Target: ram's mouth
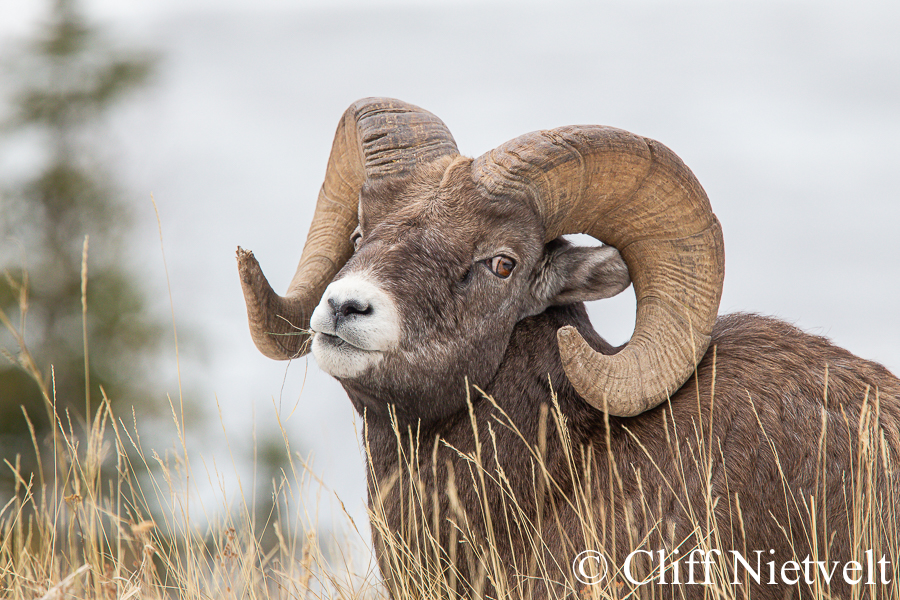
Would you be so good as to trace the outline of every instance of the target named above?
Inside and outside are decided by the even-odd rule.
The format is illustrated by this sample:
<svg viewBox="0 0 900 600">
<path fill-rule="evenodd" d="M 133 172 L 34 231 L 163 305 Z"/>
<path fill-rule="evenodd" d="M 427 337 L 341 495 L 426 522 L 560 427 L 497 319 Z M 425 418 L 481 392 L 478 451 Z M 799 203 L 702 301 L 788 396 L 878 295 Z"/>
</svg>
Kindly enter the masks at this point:
<svg viewBox="0 0 900 600">
<path fill-rule="evenodd" d="M 321 332 L 316 332 L 316 336 L 320 338 L 321 342 L 328 345 L 333 348 L 339 348 L 346 347 L 350 349 L 363 351 L 367 351 L 354 345 L 338 335 Z"/>
<path fill-rule="evenodd" d="M 321 369 L 338 378 L 354 378 L 379 362 L 383 356 L 383 352 L 359 347 L 339 335 L 320 332 L 315 332 L 311 349 Z"/>
</svg>

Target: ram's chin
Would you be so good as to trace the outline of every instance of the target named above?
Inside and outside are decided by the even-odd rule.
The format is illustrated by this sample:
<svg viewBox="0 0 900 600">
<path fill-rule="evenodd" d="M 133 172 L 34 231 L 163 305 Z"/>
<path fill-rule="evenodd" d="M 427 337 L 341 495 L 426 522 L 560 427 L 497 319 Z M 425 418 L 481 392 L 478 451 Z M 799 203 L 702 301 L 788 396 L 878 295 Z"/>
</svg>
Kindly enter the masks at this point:
<svg viewBox="0 0 900 600">
<path fill-rule="evenodd" d="M 321 333 L 316 333 L 312 342 L 311 350 L 317 363 L 324 371 L 337 378 L 350 379 L 356 378 L 381 361 L 383 354 L 379 351 L 369 351 L 358 348 L 338 337 Z"/>
</svg>

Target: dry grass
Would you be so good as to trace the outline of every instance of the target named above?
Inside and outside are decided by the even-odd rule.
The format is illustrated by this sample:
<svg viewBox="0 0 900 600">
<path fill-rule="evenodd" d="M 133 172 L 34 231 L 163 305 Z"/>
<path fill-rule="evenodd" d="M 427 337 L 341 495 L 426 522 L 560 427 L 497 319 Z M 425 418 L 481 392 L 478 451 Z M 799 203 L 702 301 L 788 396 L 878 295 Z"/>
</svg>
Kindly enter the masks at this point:
<svg viewBox="0 0 900 600">
<path fill-rule="evenodd" d="M 352 537 L 340 541 L 334 552 L 323 549 L 308 510 L 315 501 L 321 482 L 302 457 L 292 454 L 283 429 L 287 469 L 263 491 L 252 485 L 245 491 L 238 474 L 239 499 L 234 507 L 217 469 L 202 476 L 192 468 L 185 431 L 181 398 L 170 399 L 172 444 L 166 452 L 144 448 L 135 414 L 116 415 L 106 395 L 89 420 L 60 409 L 52 374 L 48 382 L 28 348 L 22 333 L 28 308 L 27 281 L 9 281 L 19 294 L 20 319 L 17 324 L 0 308 L 0 321 L 18 346 L 15 352 L 5 351 L 6 357 L 19 365 L 38 384 L 54 431 L 46 440 L 38 439 L 33 426 L 30 433 L 37 466 L 31 473 L 23 470 L 21 457 L 3 457 L 4 467 L 15 474 L 15 490 L 0 509 L 0 599 L 121 598 L 380 598 L 371 564 L 354 565 L 352 557 L 365 556 L 365 548 L 352 549 Z M 219 489 L 222 504 L 209 510 L 200 498 L 204 492 Z M 267 509 L 259 512 L 255 496 L 273 499 Z M 89 368 L 87 343 L 85 338 L 85 369 Z M 86 286 L 81 286 L 84 304 Z"/>
<path fill-rule="evenodd" d="M 534 548 L 532 565 L 516 565 L 516 570 L 560 582 L 549 591 L 553 597 L 620 598 L 639 595 L 642 586 L 631 586 L 614 567 L 622 562 L 610 556 L 613 569 L 603 581 L 580 592 L 559 577 L 570 566 L 540 563 L 543 524 L 530 522 L 501 469 L 482 463 L 478 453 L 466 457 L 472 469 L 458 477 L 457 486 L 473 486 L 483 498 L 488 485 L 504 488 L 506 504 L 500 510 L 485 503 L 477 514 L 466 514 L 457 502 L 453 515 L 439 515 L 428 500 L 410 454 L 403 453 L 405 472 L 390 482 L 378 482 L 381 490 L 400 485 L 406 497 L 403 534 L 389 531 L 387 514 L 377 504 L 371 515 L 374 528 L 383 536 L 390 571 L 389 586 L 382 585 L 369 560 L 351 561 L 348 557 L 361 555 L 349 536 L 329 552 L 323 549 L 307 513 L 307 503 L 315 502 L 317 480 L 298 456 L 290 456 L 290 469 L 271 485 L 276 502 L 266 518 L 255 518 L 249 499 L 236 507 L 221 505 L 213 515 L 189 494 L 191 486 L 216 486 L 215 478 L 195 476 L 179 448 L 163 455 L 144 451 L 133 422 L 129 428 L 115 417 L 106 399 L 84 432 L 58 418 L 53 455 L 40 458 L 53 461 L 52 478 L 20 472 L 15 495 L 0 511 L 0 597 L 14 599 L 111 598 L 385 598 L 388 588 L 399 598 L 454 598 L 463 587 L 452 565 L 465 560 L 474 576 L 468 583 L 477 590 L 488 582 L 501 598 L 530 598 L 535 580 L 513 578 L 497 549 L 499 541 L 480 537 L 479 518 L 490 532 L 491 519 L 512 517 L 517 542 Z M 886 554 L 897 565 L 900 527 L 897 498 L 879 498 L 869 492 L 876 473 L 866 469 L 853 475 L 856 511 L 850 525 L 857 547 Z M 604 549 L 612 506 L 598 507 L 592 499 L 590 473 L 584 471 L 578 450 L 570 453 L 572 473 L 581 473 L 577 493 L 567 498 L 583 518 L 582 539 L 571 541 L 573 547 Z M 731 572 L 727 559 L 712 564 L 712 583 L 704 588 L 710 598 L 743 597 L 742 588 L 730 584 Z M 705 550 L 729 546 L 712 523 L 700 522 L 718 500 L 707 497 L 708 506 L 688 507 L 696 515 L 699 546 Z M 874 465 L 885 458 L 883 441 L 874 436 L 862 436 L 858 465 Z M 898 587 L 858 586 L 854 598 L 898 598 Z M 536 479 L 552 490 L 539 448 L 535 448 Z M 711 455 L 686 458 L 684 468 L 710 469 Z M 452 539 L 439 539 L 439 520 L 455 522 Z M 807 591 L 809 598 L 829 597 L 819 578 Z M 808 535 L 816 539 L 815 509 L 809 505 Z M 629 539 L 629 546 L 639 548 L 645 539 Z M 551 408 L 550 417 L 559 421 L 563 415 Z M 685 475 L 672 473 L 673 487 Z M 681 559 L 693 548 L 681 546 Z M 18 471 L 7 459 L 5 467 Z M 100 468 L 114 464 L 114 472 Z"/>
<path fill-rule="evenodd" d="M 532 598 L 538 589 L 540 597 L 606 599 L 671 597 L 752 598 L 749 572 L 740 570 L 742 585 L 735 585 L 735 560 L 724 551 L 694 571 L 699 585 L 663 589 L 649 582 L 687 582 L 686 558 L 693 552 L 735 548 L 755 567 L 753 548 L 740 548 L 730 531 L 722 531 L 712 515 L 727 514 L 736 524 L 739 539 L 744 539 L 744 514 L 739 495 L 730 500 L 712 492 L 713 470 L 722 457 L 704 434 L 708 426 L 698 422 L 691 432 L 677 431 L 671 421 L 661 428 L 672 449 L 696 449 L 690 456 L 681 455 L 677 472 L 660 473 L 673 491 L 684 490 L 692 476 L 705 482 L 707 493 L 694 504 L 682 493 L 681 513 L 687 514 L 692 532 L 687 538 L 675 538 L 673 522 L 656 522 L 649 530 L 635 525 L 659 513 L 655 490 L 642 488 L 640 506 L 615 507 L 624 483 L 609 446 L 603 455 L 613 476 L 599 501 L 592 470 L 596 465 L 588 448 L 573 448 L 562 412 L 553 397 L 549 416 L 562 440 L 574 489 L 564 494 L 551 476 L 542 447 L 531 448 L 534 496 L 549 508 L 535 512 L 522 505 L 500 464 L 484 464 L 481 447 L 464 456 L 469 471 L 448 476 L 449 511 L 439 515 L 437 496 L 417 469 L 419 453 L 437 450 L 412 444 L 399 448 L 401 472 L 387 482 L 377 482 L 379 500 L 371 514 L 373 528 L 382 536 L 388 569 L 387 584 L 397 598 L 457 598 L 464 588 L 499 598 Z M 836 558 L 816 541 L 833 539 L 836 527 L 847 527 L 856 559 L 865 565 L 867 553 L 888 559 L 886 576 L 891 585 L 881 585 L 881 566 L 874 567 L 875 585 L 868 585 L 866 567 L 854 574 L 864 582 L 851 588 L 849 598 L 900 599 L 900 499 L 898 487 L 885 484 L 885 476 L 897 478 L 897 459 L 879 423 L 880 399 L 874 394 L 865 401 L 861 421 L 855 431 L 859 439 L 853 464 L 860 466 L 856 472 L 842 474 L 847 504 L 853 506 L 848 522 L 817 522 L 817 516 L 825 513 L 822 498 L 796 496 L 787 485 L 772 491 L 772 501 L 794 506 L 798 521 L 778 524 L 793 549 L 793 559 L 803 568 L 804 557 L 831 568 Z M 562 556 L 571 557 L 585 549 L 600 550 L 607 560 L 605 576 L 584 587 L 572 579 L 572 565 L 545 560 L 551 548 L 543 536 L 549 529 L 560 535 L 561 510 L 577 513 L 580 530 L 573 539 L 564 539 Z M 632 577 L 641 582 L 636 586 L 622 571 L 624 556 L 616 556 L 616 519 L 624 518 L 628 549 L 665 548 L 665 574 L 654 551 L 654 566 L 633 562 Z M 811 583 L 799 572 L 800 584 L 781 587 L 785 597 L 832 598 L 832 591 L 820 569 L 813 564 Z M 463 485 L 474 491 L 482 503 L 478 510 L 466 512 L 456 499 Z M 401 532 L 391 530 L 385 504 L 403 507 Z M 522 564 L 511 564 L 499 549 L 504 543 L 524 549 Z M 503 518 L 509 541 L 494 538 L 494 522 Z M 486 503 L 491 486 L 502 490 L 501 506 Z M 826 426 L 824 416 L 817 455 L 823 458 Z M 828 470 L 820 457 L 820 488 L 824 489 Z M 441 521 L 451 522 L 450 535 L 441 539 Z M 498 419 L 494 426 L 515 428 L 512 419 Z M 789 466 L 781 464 L 773 445 L 772 449 L 783 477 Z M 761 582 L 770 578 L 764 555 Z M 528 519 L 534 513 L 547 515 L 543 523 Z M 654 457 L 647 453 L 647 464 L 658 470 Z M 466 564 L 467 581 L 455 565 Z M 389 500 L 398 487 L 402 501 Z M 676 575 L 672 564 L 678 560 L 682 570 Z M 842 577 L 843 561 L 832 578 Z M 690 436 L 693 443 L 684 444 L 681 436 Z"/>
<path fill-rule="evenodd" d="M 4 467 L 17 474 L 15 494 L 0 510 L 0 597 L 12 599 L 115 598 L 324 598 L 455 598 L 461 589 L 494 590 L 498 598 L 529 598 L 546 580 L 550 597 L 617 598 L 654 596 L 654 586 L 632 586 L 618 569 L 622 559 L 610 552 L 610 573 L 596 585 L 581 588 L 571 581 L 571 565 L 546 560 L 544 533 L 563 508 L 578 514 L 582 528 L 578 539 L 565 540 L 569 549 L 606 549 L 615 531 L 612 514 L 648 518 L 655 500 L 654 490 L 645 490 L 642 505 L 615 509 L 616 487 L 623 483 L 612 462 L 608 500 L 598 506 L 589 451 L 570 444 L 564 417 L 552 397 L 540 417 L 562 440 L 575 490 L 562 498 L 545 462 L 543 444 L 531 449 L 534 495 L 551 522 L 533 522 L 498 464 L 485 464 L 481 447 L 463 456 L 468 469 L 449 480 L 450 512 L 441 514 L 417 467 L 419 452 L 436 452 L 437 447 L 397 446 L 402 468 L 390 481 L 375 482 L 382 498 L 397 492 L 404 498 L 401 531 L 393 531 L 381 502 L 369 512 L 373 529 L 382 537 L 387 584 L 379 580 L 369 548 L 353 548 L 353 541 L 368 537 L 347 516 L 347 538 L 321 544 L 313 514 L 319 480 L 285 441 L 286 470 L 256 495 L 272 495 L 271 510 L 261 516 L 254 510 L 253 490 L 242 489 L 237 507 L 225 502 L 211 510 L 196 499 L 195 490 L 218 488 L 218 474 L 203 476 L 192 470 L 179 403 L 172 402 L 172 449 L 161 454 L 143 447 L 133 415 L 115 415 L 106 397 L 88 422 L 58 412 L 55 390 L 44 381 L 16 327 L 4 313 L 0 319 L 19 342 L 18 361 L 42 387 L 47 410 L 56 426 L 48 445 L 32 436 L 39 469 L 33 473 L 22 472 L 17 457 L 5 457 Z M 857 472 L 848 474 L 854 510 L 848 527 L 855 547 L 888 556 L 892 565 L 900 564 L 900 498 L 873 494 L 875 479 L 898 467 L 878 423 L 879 399 L 872 395 L 858 428 Z M 698 423 L 693 431 L 664 430 L 673 448 L 696 447 L 696 454 L 681 457 L 679 472 L 663 474 L 671 488 L 678 491 L 690 474 L 709 483 L 720 456 L 703 434 L 709 424 Z M 691 551 L 732 547 L 710 518 L 722 500 L 709 490 L 699 506 L 684 505 L 694 527 L 692 546 L 680 546 L 681 558 Z M 708 598 L 745 597 L 745 587 L 732 585 L 730 561 L 723 557 L 710 564 L 711 584 L 702 588 Z M 808 519 L 792 528 L 812 540 L 827 538 L 834 523 L 816 523 L 818 499 L 787 497 Z M 853 587 L 853 598 L 900 598 L 900 585 Z M 527 564 L 507 565 L 498 549 L 504 542 L 526 548 Z M 479 510 L 466 512 L 456 497 L 464 486 L 480 498 Z M 803 597 L 827 598 L 828 589 L 818 576 L 814 584 L 797 588 Z M 510 540 L 493 539 L 495 519 L 504 519 Z M 502 490 L 502 507 L 487 502 L 490 487 Z M 471 427 L 512 427 L 512 420 L 478 424 L 473 417 Z M 664 540 L 671 531 L 667 523 L 658 523 L 653 534 Z M 726 509 L 743 526 L 740 501 Z M 629 548 L 640 548 L 648 539 L 635 535 L 627 540 Z M 680 445 L 678 436 L 693 436 L 695 444 Z M 667 548 L 679 548 L 680 542 L 669 536 Z M 827 547 L 813 560 L 828 560 Z M 455 565 L 465 563 L 466 582 Z M 441 534 L 443 523 L 452 523 L 448 534 Z M 659 577 L 659 572 L 643 571 L 642 576 Z"/>
<path fill-rule="evenodd" d="M 361 581 L 338 568 L 321 549 L 314 531 L 307 527 L 303 499 L 315 496 L 309 492 L 312 477 L 302 466 L 273 484 L 277 503 L 261 517 L 253 513 L 251 502 L 220 506 L 211 514 L 190 490 L 216 486 L 217 475 L 200 478 L 191 469 L 187 457 L 176 448 L 164 454 L 143 450 L 136 426 L 128 427 L 114 415 L 106 399 L 85 432 L 58 419 L 56 458 L 42 456 L 42 460 L 54 460 L 51 478 L 41 478 L 42 471 L 23 473 L 7 461 L 6 467 L 18 472 L 15 495 L 0 511 L 0 597 L 13 599 L 54 598 L 280 598 L 328 597 L 334 592 L 345 598 L 357 598 L 371 582 Z M 284 512 L 296 506 L 294 514 Z"/>
</svg>

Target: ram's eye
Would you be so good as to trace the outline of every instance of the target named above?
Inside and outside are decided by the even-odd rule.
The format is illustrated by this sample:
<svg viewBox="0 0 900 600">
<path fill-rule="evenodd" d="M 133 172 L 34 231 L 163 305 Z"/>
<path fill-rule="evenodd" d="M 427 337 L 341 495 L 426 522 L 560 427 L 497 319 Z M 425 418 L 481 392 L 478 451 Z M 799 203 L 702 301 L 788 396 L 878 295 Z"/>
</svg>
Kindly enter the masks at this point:
<svg viewBox="0 0 900 600">
<path fill-rule="evenodd" d="M 498 255 L 486 261 L 491 271 L 497 276 L 504 279 L 510 276 L 516 264 L 515 261 L 504 255 Z"/>
<path fill-rule="evenodd" d="M 351 235 L 350 240 L 351 244 L 353 245 L 354 251 L 358 250 L 360 246 L 362 238 L 361 228 L 357 227 Z"/>
</svg>

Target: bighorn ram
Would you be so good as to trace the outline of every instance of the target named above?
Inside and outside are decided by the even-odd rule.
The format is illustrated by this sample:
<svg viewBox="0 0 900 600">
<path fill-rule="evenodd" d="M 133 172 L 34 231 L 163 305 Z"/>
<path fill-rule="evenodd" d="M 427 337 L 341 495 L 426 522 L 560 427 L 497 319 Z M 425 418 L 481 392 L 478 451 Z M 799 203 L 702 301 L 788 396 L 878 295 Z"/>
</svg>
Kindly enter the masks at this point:
<svg viewBox="0 0 900 600">
<path fill-rule="evenodd" d="M 296 274 L 283 298 L 272 290 L 252 253 L 238 249 L 238 261 L 253 340 L 266 357 L 292 359 L 311 349 L 319 366 L 339 380 L 364 419 L 373 533 L 382 573 L 395 596 L 414 584 L 422 595 L 561 597 L 605 577 L 606 593 L 626 593 L 642 581 L 658 596 L 710 596 L 709 569 L 716 570 L 727 594 L 782 598 L 796 579 L 800 596 L 819 589 L 845 597 L 855 583 L 886 585 L 897 562 L 900 479 L 894 468 L 900 452 L 900 381 L 884 368 L 777 320 L 744 313 L 717 318 L 724 268 L 723 236 L 703 188 L 675 154 L 658 142 L 605 126 L 571 126 L 523 135 L 473 160 L 460 155 L 446 126 L 428 111 L 393 99 L 364 99 L 350 106 L 339 123 L 313 220 Z M 582 302 L 616 295 L 633 283 L 638 310 L 634 334 L 625 346 L 614 349 L 593 331 Z M 608 245 L 592 248 L 571 246 L 561 235 L 585 233 Z M 860 515 L 873 515 L 877 525 L 863 533 Z"/>
</svg>

